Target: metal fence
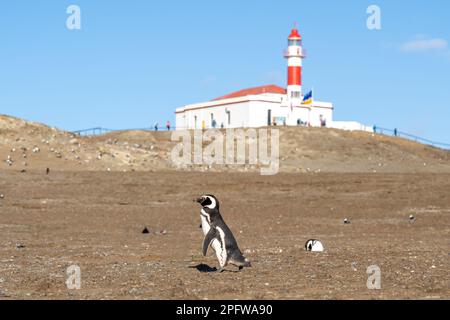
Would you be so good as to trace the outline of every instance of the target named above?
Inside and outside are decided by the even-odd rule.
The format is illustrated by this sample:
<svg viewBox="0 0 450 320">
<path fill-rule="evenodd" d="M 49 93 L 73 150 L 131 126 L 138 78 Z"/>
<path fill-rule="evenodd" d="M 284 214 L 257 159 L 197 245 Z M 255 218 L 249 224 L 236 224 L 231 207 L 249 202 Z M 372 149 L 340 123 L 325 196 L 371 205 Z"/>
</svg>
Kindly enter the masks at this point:
<svg viewBox="0 0 450 320">
<path fill-rule="evenodd" d="M 71 133 L 82 136 L 91 136 L 100 135 L 114 131 L 116 131 L 115 130 L 98 127 L 94 127 L 96 128 L 90 128 L 81 130 L 73 131 Z"/>
<path fill-rule="evenodd" d="M 155 130 L 155 128 L 137 128 L 117 129 L 111 129 L 99 127 L 94 127 L 96 128 L 90 128 L 81 130 L 73 131 L 70 133 L 82 136 L 95 136 L 105 134 L 112 132 L 127 131 L 160 131 L 167 130 L 167 128 L 159 128 L 159 130 Z"/>
<path fill-rule="evenodd" d="M 438 148 L 449 150 L 450 150 L 450 144 L 441 142 L 434 141 L 421 137 L 411 134 L 400 131 L 397 129 L 389 129 L 376 126 L 373 127 L 374 133 L 383 135 L 390 136 L 398 137 L 428 145 Z"/>
</svg>

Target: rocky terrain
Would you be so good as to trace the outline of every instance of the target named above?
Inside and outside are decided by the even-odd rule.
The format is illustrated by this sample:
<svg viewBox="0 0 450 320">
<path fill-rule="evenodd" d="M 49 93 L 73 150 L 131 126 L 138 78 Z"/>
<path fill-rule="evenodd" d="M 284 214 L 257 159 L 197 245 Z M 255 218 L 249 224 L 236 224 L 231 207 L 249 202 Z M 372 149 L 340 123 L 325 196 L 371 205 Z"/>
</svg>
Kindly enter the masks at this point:
<svg viewBox="0 0 450 320">
<path fill-rule="evenodd" d="M 165 170 L 229 172 L 259 172 L 260 165 L 207 165 L 203 164 L 180 167 L 171 162 L 171 151 L 178 142 L 171 141 L 171 132 L 131 131 L 114 132 L 94 137 L 83 137 L 43 125 L 5 116 L 0 116 L 0 168 L 14 171 L 31 170 L 42 171 L 49 167 L 53 170 L 90 171 L 158 171 Z M 280 172 L 450 172 L 450 152 L 403 139 L 372 134 L 364 132 L 350 132 L 332 129 L 312 128 L 278 128 L 280 132 Z"/>
</svg>

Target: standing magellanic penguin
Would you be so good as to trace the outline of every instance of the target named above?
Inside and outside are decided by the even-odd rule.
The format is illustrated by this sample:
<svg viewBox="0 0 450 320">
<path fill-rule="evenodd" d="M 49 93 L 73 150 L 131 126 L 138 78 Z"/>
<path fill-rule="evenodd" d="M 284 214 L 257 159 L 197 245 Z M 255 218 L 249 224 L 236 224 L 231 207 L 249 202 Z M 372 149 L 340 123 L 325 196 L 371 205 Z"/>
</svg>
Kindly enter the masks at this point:
<svg viewBox="0 0 450 320">
<path fill-rule="evenodd" d="M 210 246 L 215 250 L 220 266 L 219 272 L 222 272 L 225 266 L 229 263 L 239 267 L 240 270 L 245 267 L 251 267 L 250 262 L 244 257 L 237 244 L 236 240 L 231 231 L 224 221 L 219 210 L 219 201 L 214 195 L 205 195 L 195 200 L 193 200 L 201 204 L 202 208 L 201 213 L 201 226 L 205 237 L 203 243 L 203 254 L 205 257 L 209 246 Z"/>
</svg>

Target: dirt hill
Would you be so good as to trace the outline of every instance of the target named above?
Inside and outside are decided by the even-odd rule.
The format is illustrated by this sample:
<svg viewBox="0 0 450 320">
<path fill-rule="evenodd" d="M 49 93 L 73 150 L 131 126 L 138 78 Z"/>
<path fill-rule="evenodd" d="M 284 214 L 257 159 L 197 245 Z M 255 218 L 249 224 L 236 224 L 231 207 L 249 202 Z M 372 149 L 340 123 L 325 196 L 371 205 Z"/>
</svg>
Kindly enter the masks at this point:
<svg viewBox="0 0 450 320">
<path fill-rule="evenodd" d="M 130 131 L 114 132 L 104 135 L 92 137 L 83 137 L 43 125 L 7 116 L 0 116 L 0 168 L 17 171 L 40 170 L 45 171 L 47 167 L 52 170 L 89 171 L 154 171 L 177 170 L 200 171 L 231 171 L 244 172 L 259 171 L 259 167 L 255 165 L 238 166 L 234 165 L 194 165 L 181 168 L 175 167 L 171 160 L 170 154 L 176 143 L 171 141 L 171 132 Z M 280 172 L 450 172 L 450 152 L 398 138 L 377 135 L 364 132 L 350 132 L 332 129 L 314 128 L 278 128 L 280 132 Z"/>
</svg>

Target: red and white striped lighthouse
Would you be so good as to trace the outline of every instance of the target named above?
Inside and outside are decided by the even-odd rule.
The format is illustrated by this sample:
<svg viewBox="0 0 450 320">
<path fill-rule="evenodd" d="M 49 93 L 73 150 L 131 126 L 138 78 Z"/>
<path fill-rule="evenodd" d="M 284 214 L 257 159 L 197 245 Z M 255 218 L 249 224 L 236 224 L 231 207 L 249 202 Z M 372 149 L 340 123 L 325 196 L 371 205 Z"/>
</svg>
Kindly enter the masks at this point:
<svg viewBox="0 0 450 320">
<path fill-rule="evenodd" d="M 288 38 L 288 49 L 284 56 L 288 61 L 288 76 L 287 97 L 291 107 L 294 106 L 300 106 L 302 98 L 302 60 L 304 57 L 302 47 L 302 38 L 298 30 L 294 27 L 291 32 Z"/>
</svg>

